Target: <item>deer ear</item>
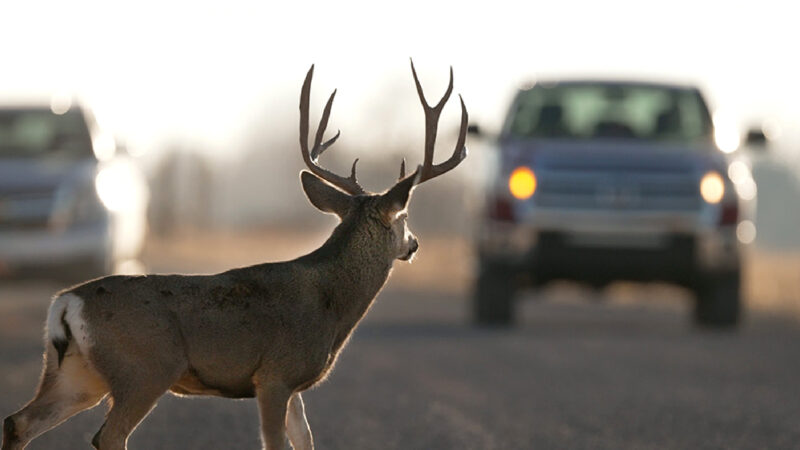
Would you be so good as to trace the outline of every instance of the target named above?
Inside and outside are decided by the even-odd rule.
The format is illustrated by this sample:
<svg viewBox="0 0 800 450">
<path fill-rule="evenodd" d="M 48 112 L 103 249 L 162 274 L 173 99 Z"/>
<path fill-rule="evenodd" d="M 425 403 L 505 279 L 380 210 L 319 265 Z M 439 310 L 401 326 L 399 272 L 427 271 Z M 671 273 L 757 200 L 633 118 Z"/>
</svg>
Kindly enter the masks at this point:
<svg viewBox="0 0 800 450">
<path fill-rule="evenodd" d="M 421 170 L 419 168 L 415 173 L 401 180 L 387 192 L 381 195 L 380 204 L 381 211 L 387 219 L 387 223 L 391 223 L 399 212 L 406 209 L 412 190 L 417 183 L 420 177 Z"/>
<path fill-rule="evenodd" d="M 318 209 L 327 213 L 332 213 L 342 218 L 347 214 L 352 204 L 352 196 L 339 190 L 330 185 L 315 175 L 307 171 L 301 171 L 301 181 L 303 189 L 310 202 Z"/>
</svg>

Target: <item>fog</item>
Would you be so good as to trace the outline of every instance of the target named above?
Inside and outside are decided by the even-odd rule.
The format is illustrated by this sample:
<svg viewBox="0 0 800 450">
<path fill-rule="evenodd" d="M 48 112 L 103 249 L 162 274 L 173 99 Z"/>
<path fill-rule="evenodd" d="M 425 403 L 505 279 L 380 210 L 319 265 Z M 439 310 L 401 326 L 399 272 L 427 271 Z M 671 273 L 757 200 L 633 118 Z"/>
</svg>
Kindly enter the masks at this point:
<svg viewBox="0 0 800 450">
<path fill-rule="evenodd" d="M 626 0 L 598 3 L 583 1 L 540 3 L 496 2 L 466 6 L 449 2 L 407 2 L 393 6 L 361 2 L 265 4 L 238 2 L 199 5 L 194 2 L 139 2 L 134 6 L 114 6 L 101 2 L 19 2 L 0 5 L 0 36 L 4 43 L 2 95 L 20 97 L 47 95 L 56 91 L 72 93 L 89 102 L 110 129 L 142 152 L 161 152 L 167 140 L 177 138 L 206 145 L 215 156 L 236 155 L 248 131 L 280 116 L 295 117 L 296 94 L 308 65 L 318 64 L 316 92 L 323 93 L 339 87 L 334 126 L 342 128 L 353 144 L 378 146 L 401 135 L 418 136 L 420 122 L 409 116 L 415 101 L 406 58 L 415 57 L 424 83 L 434 92 L 443 86 L 448 65 L 456 67 L 456 90 L 464 95 L 474 119 L 496 127 L 515 87 L 538 76 L 601 74 L 695 82 L 705 87 L 714 105 L 727 110 L 732 120 L 743 128 L 767 120 L 784 130 L 783 139 L 796 145 L 800 94 L 792 46 L 797 39 L 791 6 L 779 1 L 760 2 L 757 8 L 685 1 L 651 5 Z M 282 128 L 267 126 L 271 136 L 279 140 Z M 375 120 L 375 110 L 397 114 Z M 384 126 L 399 118 L 405 125 Z"/>
<path fill-rule="evenodd" d="M 323 157 L 324 166 L 345 174 L 354 158 L 359 158 L 359 178 L 369 190 L 382 191 L 395 180 L 402 157 L 413 168 L 422 158 L 423 116 L 414 88 L 407 58 L 413 57 L 429 98 L 436 99 L 446 88 L 448 69 L 454 67 L 456 93 L 463 95 L 473 122 L 491 134 L 497 131 L 514 92 L 538 79 L 585 77 L 640 79 L 699 85 L 709 100 L 719 125 L 739 140 L 749 128 L 763 128 L 771 138 L 767 152 L 753 152 L 743 146 L 737 151 L 751 161 L 759 189 L 758 246 L 775 252 L 800 247 L 797 233 L 800 154 L 800 88 L 793 47 L 798 38 L 791 5 L 778 1 L 761 2 L 755 7 L 685 1 L 654 4 L 617 0 L 608 2 L 493 2 L 466 6 L 455 2 L 384 4 L 361 2 L 261 4 L 234 2 L 215 4 L 139 2 L 125 7 L 100 2 L 19 2 L 0 5 L 0 39 L 4 42 L 0 94 L 5 102 L 48 101 L 53 94 L 70 97 L 93 108 L 103 128 L 113 133 L 144 170 L 151 187 L 150 230 L 153 235 L 168 235 L 182 229 L 244 230 L 265 227 L 307 227 L 327 230 L 335 221 L 307 205 L 297 175 L 303 166 L 297 142 L 299 89 L 309 65 L 316 64 L 311 103 L 312 128 L 330 91 L 338 89 L 327 136 L 342 130 L 338 144 Z M 470 157 L 457 171 L 417 192 L 412 206 L 412 225 L 431 233 L 469 238 L 474 231 L 471 216 L 481 194 L 481 181 L 494 154 L 491 140 L 469 139 Z M 453 100 L 444 110 L 436 149 L 439 161 L 453 149 L 459 111 Z"/>
</svg>

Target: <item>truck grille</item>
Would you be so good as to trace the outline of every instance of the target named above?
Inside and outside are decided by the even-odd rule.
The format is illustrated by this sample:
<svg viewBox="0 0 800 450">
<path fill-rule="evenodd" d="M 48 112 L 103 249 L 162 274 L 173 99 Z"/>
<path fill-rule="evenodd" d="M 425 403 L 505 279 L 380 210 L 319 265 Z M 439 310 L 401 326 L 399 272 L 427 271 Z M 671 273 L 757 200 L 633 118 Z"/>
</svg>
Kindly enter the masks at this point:
<svg viewBox="0 0 800 450">
<path fill-rule="evenodd" d="M 51 190 L 44 192 L 32 192 L 0 193 L 0 230 L 42 229 L 48 226 L 53 207 L 54 194 Z"/>
<path fill-rule="evenodd" d="M 699 209 L 701 202 L 695 177 L 692 173 L 656 172 L 635 172 L 631 171 L 599 173 L 590 171 L 544 171 L 538 174 L 539 185 L 533 200 L 537 206 L 582 209 L 615 209 L 653 211 L 693 211 Z"/>
</svg>

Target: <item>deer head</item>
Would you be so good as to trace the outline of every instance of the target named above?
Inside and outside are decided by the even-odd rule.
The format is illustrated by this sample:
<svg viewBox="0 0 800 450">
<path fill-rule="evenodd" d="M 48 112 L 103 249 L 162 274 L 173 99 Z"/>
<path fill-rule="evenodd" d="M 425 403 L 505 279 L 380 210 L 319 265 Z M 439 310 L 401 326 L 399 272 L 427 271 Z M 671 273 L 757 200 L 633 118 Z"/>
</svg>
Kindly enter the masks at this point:
<svg viewBox="0 0 800 450">
<path fill-rule="evenodd" d="M 467 154 L 465 144 L 468 116 L 463 100 L 459 96 L 462 111 L 460 129 L 455 149 L 449 159 L 439 164 L 433 164 L 434 149 L 440 114 L 453 89 L 453 72 L 451 67 L 448 88 L 439 102 L 433 108 L 427 103 L 412 61 L 411 68 L 416 87 L 425 115 L 425 139 L 423 163 L 410 175 L 405 175 L 405 159 L 401 164 L 399 181 L 385 192 L 378 194 L 366 191 L 356 180 L 357 159 L 353 162 L 350 175 L 344 178 L 320 166 L 317 159 L 340 137 L 340 131 L 327 141 L 323 140 L 336 90 L 331 94 L 324 108 L 313 146 L 308 148 L 310 90 L 314 66 L 309 69 L 302 88 L 300 106 L 300 144 L 303 160 L 310 171 L 301 171 L 302 186 L 310 202 L 321 211 L 337 215 L 343 223 L 352 222 L 367 222 L 375 226 L 377 233 L 385 237 L 391 248 L 391 259 L 410 260 L 419 247 L 416 237 L 409 231 L 406 223 L 408 202 L 415 186 L 450 171 L 463 161 Z"/>
</svg>

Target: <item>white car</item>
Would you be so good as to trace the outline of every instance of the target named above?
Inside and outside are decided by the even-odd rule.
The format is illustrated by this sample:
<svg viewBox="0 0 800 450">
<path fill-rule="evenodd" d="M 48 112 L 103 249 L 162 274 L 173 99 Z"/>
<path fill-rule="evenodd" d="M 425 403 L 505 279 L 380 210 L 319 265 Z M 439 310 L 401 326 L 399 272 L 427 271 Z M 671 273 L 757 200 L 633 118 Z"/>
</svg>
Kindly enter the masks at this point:
<svg viewBox="0 0 800 450">
<path fill-rule="evenodd" d="M 0 105 L 0 276 L 10 276 L 31 271 L 71 277 L 99 276 L 111 272 L 117 263 L 139 257 L 145 239 L 148 189 L 143 175 L 127 156 L 116 154 L 114 140 L 99 130 L 91 112 L 79 106 L 23 105 Z"/>
</svg>

